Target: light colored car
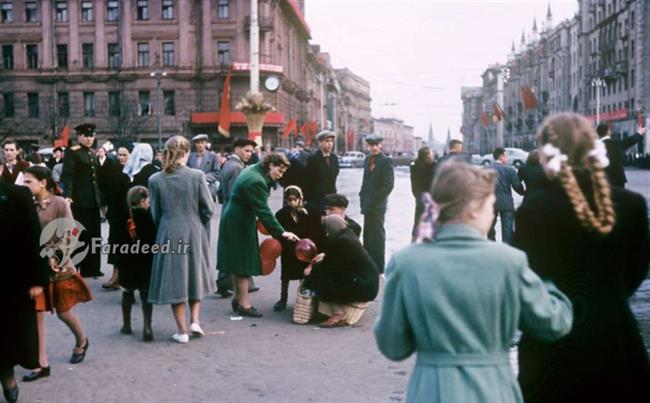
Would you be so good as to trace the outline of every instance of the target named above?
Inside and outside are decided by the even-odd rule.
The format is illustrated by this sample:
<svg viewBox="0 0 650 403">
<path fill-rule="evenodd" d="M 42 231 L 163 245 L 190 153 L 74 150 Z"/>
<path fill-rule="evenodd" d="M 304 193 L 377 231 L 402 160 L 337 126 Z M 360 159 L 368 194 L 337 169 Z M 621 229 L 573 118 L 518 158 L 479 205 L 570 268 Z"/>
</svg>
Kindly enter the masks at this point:
<svg viewBox="0 0 650 403">
<path fill-rule="evenodd" d="M 362 167 L 364 163 L 365 158 L 365 154 L 363 152 L 355 151 L 348 151 L 341 157 L 339 162 L 339 166 L 343 168 L 349 168 Z"/>
<path fill-rule="evenodd" d="M 518 168 L 525 164 L 528 157 L 528 152 L 518 148 L 505 148 L 508 159 L 508 164 Z M 481 165 L 490 165 L 494 163 L 494 159 L 491 153 L 490 154 L 486 154 L 481 157 Z"/>
</svg>

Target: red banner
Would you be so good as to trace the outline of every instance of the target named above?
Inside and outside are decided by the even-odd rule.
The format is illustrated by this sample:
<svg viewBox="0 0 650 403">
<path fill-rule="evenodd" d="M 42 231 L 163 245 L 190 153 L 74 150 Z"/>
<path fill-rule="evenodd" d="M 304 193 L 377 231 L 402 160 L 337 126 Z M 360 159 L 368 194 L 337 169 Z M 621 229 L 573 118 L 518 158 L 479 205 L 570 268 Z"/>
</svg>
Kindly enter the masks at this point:
<svg viewBox="0 0 650 403">
<path fill-rule="evenodd" d="M 600 121 L 608 121 L 623 120 L 629 117 L 629 113 L 627 108 L 623 108 L 609 112 L 600 114 Z M 593 121 L 597 121 L 597 115 L 588 115 L 587 118 Z"/>
</svg>

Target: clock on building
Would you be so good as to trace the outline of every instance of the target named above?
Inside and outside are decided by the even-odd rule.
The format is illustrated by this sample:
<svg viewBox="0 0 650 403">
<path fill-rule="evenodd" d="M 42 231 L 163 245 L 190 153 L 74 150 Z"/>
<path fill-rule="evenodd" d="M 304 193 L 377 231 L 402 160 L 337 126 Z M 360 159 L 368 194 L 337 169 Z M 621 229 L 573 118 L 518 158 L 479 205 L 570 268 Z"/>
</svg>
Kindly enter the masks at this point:
<svg viewBox="0 0 650 403">
<path fill-rule="evenodd" d="M 264 84 L 265 88 L 270 92 L 274 92 L 278 90 L 280 86 L 280 81 L 279 77 L 274 75 L 270 75 L 265 79 Z"/>
</svg>

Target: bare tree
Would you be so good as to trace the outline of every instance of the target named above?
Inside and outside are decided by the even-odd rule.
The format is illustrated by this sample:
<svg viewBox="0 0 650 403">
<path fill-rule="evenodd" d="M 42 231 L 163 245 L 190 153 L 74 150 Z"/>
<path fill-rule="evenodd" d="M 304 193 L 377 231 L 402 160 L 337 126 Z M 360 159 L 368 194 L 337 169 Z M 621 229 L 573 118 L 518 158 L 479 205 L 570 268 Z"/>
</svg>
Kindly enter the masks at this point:
<svg viewBox="0 0 650 403">
<path fill-rule="evenodd" d="M 133 141 L 137 140 L 138 135 L 150 126 L 149 114 L 141 114 L 140 108 L 137 102 L 132 99 L 121 99 L 119 105 L 119 109 L 110 110 L 110 106 L 106 114 L 107 118 L 107 127 L 110 132 L 113 133 L 116 140 Z"/>
</svg>

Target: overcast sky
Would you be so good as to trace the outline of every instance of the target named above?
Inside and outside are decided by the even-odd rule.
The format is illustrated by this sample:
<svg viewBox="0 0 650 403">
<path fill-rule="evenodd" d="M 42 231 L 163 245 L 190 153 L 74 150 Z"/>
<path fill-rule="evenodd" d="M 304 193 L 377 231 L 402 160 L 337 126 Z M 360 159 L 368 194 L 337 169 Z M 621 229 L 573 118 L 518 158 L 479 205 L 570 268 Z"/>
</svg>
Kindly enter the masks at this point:
<svg viewBox="0 0 650 403">
<path fill-rule="evenodd" d="M 306 18 L 312 32 L 312 43 L 321 45 L 323 51 L 330 52 L 335 68 L 347 67 L 357 74 L 370 81 L 373 117 L 396 117 L 415 127 L 415 134 L 426 138 L 430 122 L 436 138 L 442 141 L 446 139 L 447 128 L 451 129 L 452 137 L 460 137 L 460 130 L 462 107 L 459 90 L 463 86 L 481 86 L 480 75 L 489 64 L 506 61 L 513 39 L 518 45 L 523 30 L 530 34 L 535 16 L 539 27 L 545 19 L 548 0 L 306 0 Z M 578 0 L 550 0 L 554 25 L 573 16 L 578 10 Z"/>
</svg>

